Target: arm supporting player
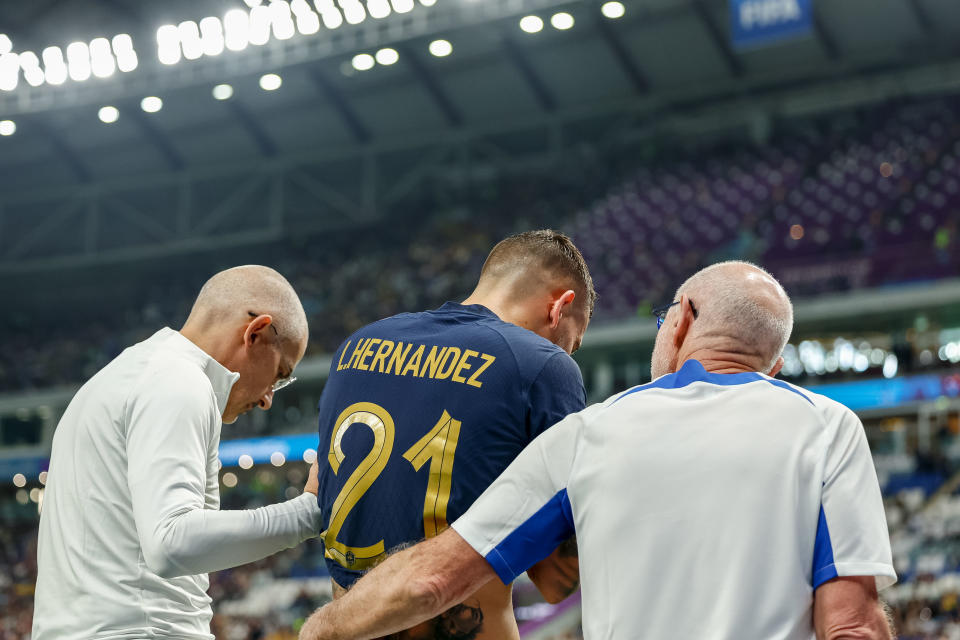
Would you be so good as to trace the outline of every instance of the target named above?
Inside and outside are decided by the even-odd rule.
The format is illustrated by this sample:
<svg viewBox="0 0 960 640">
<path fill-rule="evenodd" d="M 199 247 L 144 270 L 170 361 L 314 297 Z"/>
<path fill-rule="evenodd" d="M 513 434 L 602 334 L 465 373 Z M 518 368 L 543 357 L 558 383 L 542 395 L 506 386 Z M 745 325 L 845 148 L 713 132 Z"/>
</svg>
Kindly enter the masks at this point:
<svg viewBox="0 0 960 640">
<path fill-rule="evenodd" d="M 878 597 L 876 582 L 874 576 L 859 576 L 857 577 L 839 577 L 823 584 L 816 590 L 814 600 L 814 624 L 818 640 L 889 640 L 893 637 L 889 620 Z"/>
<path fill-rule="evenodd" d="M 208 471 L 216 462 L 218 438 L 213 432 L 217 425 L 216 415 L 211 415 L 209 402 L 198 388 L 197 380 L 158 379 L 148 375 L 143 383 L 154 386 L 154 393 L 139 395 L 129 408 L 130 420 L 126 440 L 129 484 L 136 526 L 145 563 L 151 571 L 163 578 L 205 573 L 249 563 L 295 545 L 317 534 L 321 514 L 316 502 L 316 466 L 312 469 L 305 493 L 289 501 L 252 510 L 222 511 L 206 501 L 207 483 L 217 481 Z"/>
<path fill-rule="evenodd" d="M 300 640 L 366 640 L 401 631 L 438 615 L 462 601 L 496 576 L 491 566 L 455 530 L 449 529 L 440 535 L 390 557 L 358 581 L 345 595 L 315 612 L 300 631 Z"/>
</svg>

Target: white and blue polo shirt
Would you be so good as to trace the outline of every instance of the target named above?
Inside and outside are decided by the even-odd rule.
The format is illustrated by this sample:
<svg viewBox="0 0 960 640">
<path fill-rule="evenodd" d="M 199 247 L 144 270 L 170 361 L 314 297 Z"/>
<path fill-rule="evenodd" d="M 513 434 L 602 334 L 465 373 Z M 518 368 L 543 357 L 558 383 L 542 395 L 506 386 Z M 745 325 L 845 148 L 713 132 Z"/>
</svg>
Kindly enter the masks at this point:
<svg viewBox="0 0 960 640">
<path fill-rule="evenodd" d="M 812 605 L 815 588 L 836 576 L 875 576 L 880 589 L 896 582 L 880 488 L 861 422 L 852 411 L 830 399 L 758 373 L 709 374 L 699 362 L 690 360 L 678 371 L 570 415 L 535 439 L 452 527 L 486 559 L 507 584 L 575 533 L 578 540 L 583 601 L 583 626 L 586 639 L 813 639 Z"/>
</svg>

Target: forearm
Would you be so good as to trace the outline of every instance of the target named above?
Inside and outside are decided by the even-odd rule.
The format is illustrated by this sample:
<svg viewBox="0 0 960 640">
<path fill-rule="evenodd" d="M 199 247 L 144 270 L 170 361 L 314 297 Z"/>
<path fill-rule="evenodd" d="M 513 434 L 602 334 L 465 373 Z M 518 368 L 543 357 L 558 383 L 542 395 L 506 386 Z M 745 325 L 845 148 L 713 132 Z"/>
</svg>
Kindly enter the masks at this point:
<svg viewBox="0 0 960 640">
<path fill-rule="evenodd" d="M 298 544 L 306 539 L 317 535 L 319 523 L 319 512 L 314 495 L 306 493 L 292 500 L 256 509 L 228 511 L 194 509 L 158 520 L 146 540 L 142 540 L 145 559 L 152 570 L 165 578 L 211 572 L 249 563 Z"/>
<path fill-rule="evenodd" d="M 527 570 L 527 575 L 535 585 L 548 603 L 555 604 L 560 602 L 574 593 L 579 586 L 579 567 L 577 543 L 575 536 L 565 541 L 546 558 Z"/>
<path fill-rule="evenodd" d="M 408 562 L 403 556 L 413 551 L 412 549 L 387 559 L 377 567 L 375 576 L 367 576 L 357 582 L 344 596 L 317 610 L 306 622 L 299 635 L 300 640 L 365 640 L 379 637 L 409 628 L 444 611 L 450 604 L 443 595 L 427 586 L 419 577 L 412 576 Z"/>
</svg>

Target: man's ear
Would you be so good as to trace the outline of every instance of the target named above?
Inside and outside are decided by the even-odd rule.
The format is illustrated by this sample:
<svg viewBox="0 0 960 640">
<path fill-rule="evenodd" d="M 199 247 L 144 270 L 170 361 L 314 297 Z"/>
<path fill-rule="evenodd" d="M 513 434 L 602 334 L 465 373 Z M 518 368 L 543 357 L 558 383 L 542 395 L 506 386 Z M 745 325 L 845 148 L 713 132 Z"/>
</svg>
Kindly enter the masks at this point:
<svg viewBox="0 0 960 640">
<path fill-rule="evenodd" d="M 566 307 L 570 306 L 575 298 L 575 292 L 571 290 L 566 290 L 558 297 L 554 299 L 550 306 L 548 315 L 551 330 L 557 328 L 563 313 L 567 311 Z"/>
<path fill-rule="evenodd" d="M 784 364 L 784 359 L 781 355 L 777 360 L 775 364 L 771 370 L 767 375 L 771 377 L 775 377 L 779 373 L 782 368 Z"/>
<path fill-rule="evenodd" d="M 272 317 L 268 314 L 263 314 L 250 319 L 243 333 L 243 341 L 245 346 L 248 347 L 252 345 L 256 342 L 262 340 L 262 334 L 272 323 Z"/>
<path fill-rule="evenodd" d="M 674 346 L 679 349 L 688 334 L 692 324 L 695 319 L 690 301 L 686 294 L 680 296 L 680 302 L 678 312 L 675 316 L 675 329 L 673 333 L 673 338 Z"/>
</svg>

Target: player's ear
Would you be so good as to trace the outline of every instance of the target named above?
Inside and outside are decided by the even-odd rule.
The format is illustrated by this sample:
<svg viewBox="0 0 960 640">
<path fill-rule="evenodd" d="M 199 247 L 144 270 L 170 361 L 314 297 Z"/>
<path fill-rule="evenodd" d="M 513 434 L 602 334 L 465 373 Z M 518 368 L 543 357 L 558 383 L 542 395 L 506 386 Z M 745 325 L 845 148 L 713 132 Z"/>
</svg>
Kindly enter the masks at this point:
<svg viewBox="0 0 960 640">
<path fill-rule="evenodd" d="M 771 377 L 775 377 L 779 373 L 782 368 L 784 364 L 784 359 L 781 355 L 777 360 L 775 364 L 768 374 Z"/>
<path fill-rule="evenodd" d="M 575 292 L 571 290 L 566 290 L 553 300 L 550 306 L 548 316 L 551 330 L 557 328 L 564 313 L 568 311 L 567 307 L 571 304 L 575 298 Z"/>
<path fill-rule="evenodd" d="M 245 328 L 243 334 L 243 341 L 245 346 L 249 347 L 263 339 L 264 331 L 268 330 L 272 322 L 272 316 L 265 313 L 250 319 Z"/>
</svg>

